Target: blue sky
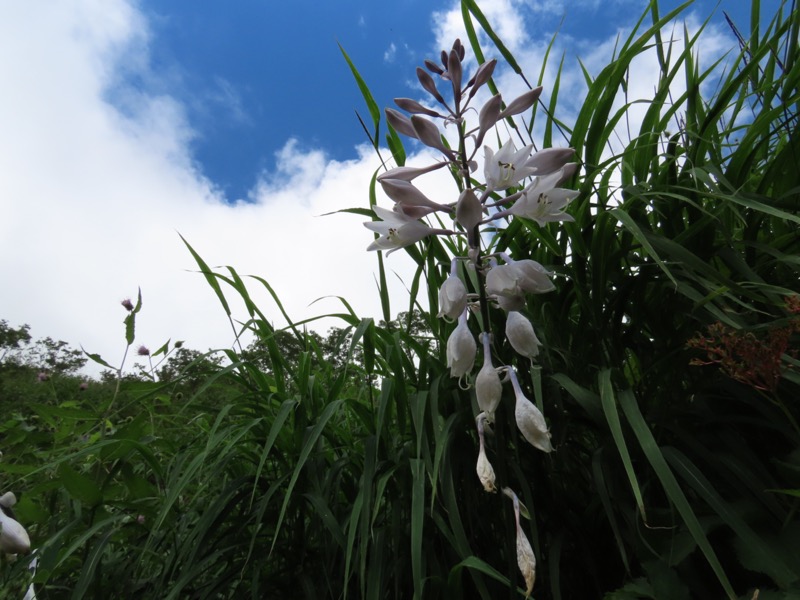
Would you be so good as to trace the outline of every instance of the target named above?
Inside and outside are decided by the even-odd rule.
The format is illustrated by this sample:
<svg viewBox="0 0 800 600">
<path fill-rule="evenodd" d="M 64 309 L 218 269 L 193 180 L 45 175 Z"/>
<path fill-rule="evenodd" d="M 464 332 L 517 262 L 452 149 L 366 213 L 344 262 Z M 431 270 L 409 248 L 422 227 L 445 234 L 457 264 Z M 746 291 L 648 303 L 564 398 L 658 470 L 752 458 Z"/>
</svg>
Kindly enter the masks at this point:
<svg viewBox="0 0 800 600">
<path fill-rule="evenodd" d="M 30 323 L 34 337 L 49 336 L 102 355 L 113 364 L 123 356 L 122 301 L 142 290 L 145 306 L 139 316 L 136 342 L 158 348 L 168 337 L 198 349 L 229 347 L 233 341 L 228 321 L 179 238 L 182 234 L 211 266 L 228 265 L 268 280 L 295 321 L 342 310 L 335 296 L 346 297 L 360 316 L 381 318 L 375 282 L 375 255 L 365 251 L 373 236 L 354 215 L 319 216 L 368 203 L 368 182 L 379 165 L 354 115 L 356 109 L 366 116 L 365 106 L 336 44 L 342 43 L 384 108 L 396 95 L 422 99 L 413 68 L 464 33 L 456 0 L 401 0 L 392 3 L 361 0 L 298 0 L 291 4 L 257 0 L 179 2 L 163 0 L 0 0 L 0 79 L 5 84 L 0 102 L 0 317 L 14 326 Z M 610 60 L 618 30 L 625 35 L 647 5 L 639 0 L 481 0 L 482 10 L 528 73 L 535 77 L 547 43 L 558 28 L 555 56 L 565 56 L 561 93 L 563 119 L 580 104 L 585 89 L 577 57 L 595 74 Z M 741 0 L 723 0 L 697 48 L 705 65 L 738 46 L 721 14 L 726 9 L 746 33 L 749 10 Z M 407 309 L 404 289 L 414 269 L 400 252 L 387 258 L 393 314 Z M 653 89 L 654 57 L 645 55 L 631 70 L 629 95 L 646 99 Z M 717 4 L 700 0 L 685 13 L 687 26 L 693 31 Z M 283 322 L 269 295 L 251 280 L 253 297 L 279 327 Z M 522 91 L 520 80 L 498 68 L 496 80 L 506 99 Z M 433 198 L 453 194 L 446 177 L 423 191 Z M 414 151 L 408 159 L 423 164 L 431 158 Z M 247 319 L 242 307 L 233 301 L 235 320 Z M 770 13 L 779 2 L 761 2 Z M 662 2 L 662 12 L 678 3 Z M 553 73 L 547 73 L 544 99 Z M 486 55 L 498 56 L 487 44 Z"/>
<path fill-rule="evenodd" d="M 332 158 L 343 160 L 355 156 L 353 148 L 366 139 L 353 113 L 356 109 L 366 118 L 363 102 L 337 45 L 341 43 L 369 84 L 380 106 L 390 105 L 394 96 L 417 93 L 411 85 L 414 68 L 426 58 L 435 58 L 435 15 L 444 13 L 453 3 L 443 0 L 401 0 L 394 2 L 300 0 L 291 3 L 260 0 L 175 2 L 171 0 L 142 0 L 139 6 L 151 23 L 151 81 L 143 81 L 136 73 L 119 84 L 150 87 L 171 93 L 183 101 L 196 136 L 192 144 L 193 155 L 202 170 L 232 200 L 247 198 L 260 173 L 275 170 L 275 153 L 292 137 L 304 148 L 323 147 Z M 604 40 L 643 12 L 647 3 L 616 1 L 609 2 L 531 3 L 521 13 L 527 32 L 547 40 L 560 25 L 564 35 L 587 41 Z M 713 20 L 720 23 L 725 9 L 746 33 L 750 11 L 743 1 L 723 1 Z M 716 2 L 697 1 L 691 10 L 702 15 L 711 15 Z M 681 3 L 672 0 L 660 2 L 663 15 Z"/>
</svg>

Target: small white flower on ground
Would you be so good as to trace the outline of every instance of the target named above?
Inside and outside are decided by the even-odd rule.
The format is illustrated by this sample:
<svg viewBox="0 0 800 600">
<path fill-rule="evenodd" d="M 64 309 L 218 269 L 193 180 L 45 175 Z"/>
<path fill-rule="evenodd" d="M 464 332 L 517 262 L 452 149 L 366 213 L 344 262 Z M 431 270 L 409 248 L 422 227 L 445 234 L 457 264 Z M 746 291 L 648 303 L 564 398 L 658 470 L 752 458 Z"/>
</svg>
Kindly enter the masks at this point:
<svg viewBox="0 0 800 600">
<path fill-rule="evenodd" d="M 446 348 L 447 364 L 452 377 L 458 378 L 470 372 L 473 368 L 477 350 L 477 346 L 474 338 L 468 327 L 467 320 L 467 309 L 459 316 L 458 324 L 448 339 Z"/>
</svg>

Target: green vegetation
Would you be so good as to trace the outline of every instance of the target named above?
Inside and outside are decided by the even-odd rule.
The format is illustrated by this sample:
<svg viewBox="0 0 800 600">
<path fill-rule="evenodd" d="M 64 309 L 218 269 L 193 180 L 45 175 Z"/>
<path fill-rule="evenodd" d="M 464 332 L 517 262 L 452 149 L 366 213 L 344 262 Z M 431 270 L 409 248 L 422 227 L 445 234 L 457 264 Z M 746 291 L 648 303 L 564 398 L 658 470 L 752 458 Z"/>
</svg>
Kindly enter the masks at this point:
<svg viewBox="0 0 800 600">
<path fill-rule="evenodd" d="M 496 232 L 491 249 L 545 264 L 557 274 L 555 292 L 532 297 L 526 304 L 544 348 L 533 367 L 500 339 L 498 359 L 517 366 L 523 387 L 545 408 L 556 451 L 545 455 L 521 440 L 513 420 L 513 391 L 506 386 L 487 451 L 501 485 L 512 485 L 529 513 L 522 523 L 540 564 L 533 597 L 559 599 L 794 598 L 800 596 L 800 375 L 795 355 L 800 325 L 800 178 L 798 12 L 784 12 L 763 23 L 755 0 L 752 22 L 718 85 L 716 66 L 699 68 L 696 32 L 684 31 L 677 42 L 662 37 L 681 10 L 662 16 L 653 2 L 637 30 L 619 41 L 613 61 L 596 75 L 585 71 L 586 101 L 573 123 L 558 120 L 558 84 L 509 127 L 523 144 L 541 135 L 545 145 L 573 146 L 581 167 L 569 186 L 581 192 L 567 209 L 576 222 L 538 228 L 518 219 Z M 165 345 L 151 357 L 170 356 L 159 369 L 118 380 L 113 374 L 80 390 L 80 356 L 52 339 L 33 346 L 27 329 L 0 322 L 1 488 L 17 493 L 16 517 L 28 530 L 39 561 L 34 580 L 38 598 L 517 598 L 525 587 L 517 566 L 512 502 L 484 491 L 476 475 L 475 397 L 447 373 L 444 342 L 454 326 L 436 318 L 438 294 L 460 242 L 431 236 L 394 258 L 418 264 L 405 314 L 393 321 L 383 284 L 384 323 L 359 318 L 343 300 L 340 328 L 324 339 L 296 323 L 277 331 L 247 290 L 263 286 L 283 308 L 266 280 L 243 277 L 233 268 L 214 271 L 186 244 L 228 317 L 257 339 L 251 347 L 207 354 Z M 613 103 L 627 89 L 630 63 L 650 51 L 657 54 L 661 81 L 638 129 L 620 143 L 614 132 L 634 105 Z M 462 2 L 473 54 L 516 62 L 472 0 Z M 0 598 L 21 598 L 30 581 L 25 558 L 0 566 Z M 357 77 L 370 109 L 375 144 L 383 123 L 364 81 Z M 131 348 L 141 300 L 127 312 L 126 341 Z M 392 129 L 387 142 L 398 165 L 407 153 Z M 229 298 L 244 300 L 245 318 L 231 314 Z M 489 34 L 495 48 L 480 48 L 475 26 Z"/>
</svg>

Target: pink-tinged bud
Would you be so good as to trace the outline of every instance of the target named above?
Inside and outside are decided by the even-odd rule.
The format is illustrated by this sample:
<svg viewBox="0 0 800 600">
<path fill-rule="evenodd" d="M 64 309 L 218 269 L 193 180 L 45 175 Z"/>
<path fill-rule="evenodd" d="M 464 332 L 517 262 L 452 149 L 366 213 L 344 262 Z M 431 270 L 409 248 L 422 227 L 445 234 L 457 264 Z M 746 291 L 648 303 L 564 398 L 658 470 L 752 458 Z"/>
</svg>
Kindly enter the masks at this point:
<svg viewBox="0 0 800 600">
<path fill-rule="evenodd" d="M 502 103 L 502 98 L 500 94 L 496 94 L 488 101 L 484 105 L 481 109 L 479 116 L 479 132 L 475 145 L 480 146 L 485 135 L 496 124 L 500 117 L 500 111 Z"/>
<path fill-rule="evenodd" d="M 447 207 L 434 202 L 428 198 L 411 183 L 403 180 L 389 179 L 383 179 L 379 181 L 386 195 L 397 203 L 406 206 L 412 206 L 425 207 L 435 210 L 449 211 Z"/>
<path fill-rule="evenodd" d="M 433 117 L 442 117 L 439 113 L 424 106 L 415 100 L 407 98 L 395 98 L 394 101 L 397 106 L 406 111 L 413 114 L 424 114 Z"/>
<path fill-rule="evenodd" d="M 468 298 L 466 287 L 460 278 L 456 274 L 451 274 L 445 281 L 439 291 L 439 309 L 438 317 L 445 317 L 451 320 L 456 320 L 466 310 Z"/>
<path fill-rule="evenodd" d="M 508 104 L 505 110 L 502 111 L 499 116 L 500 119 L 515 115 L 523 112 L 529 109 L 538 99 L 542 92 L 543 88 L 540 86 L 521 95 Z"/>
<path fill-rule="evenodd" d="M 126 310 L 130 312 L 134 310 L 134 306 L 131 300 L 130 299 L 126 299 L 121 302 L 121 304 Z"/>
<path fill-rule="evenodd" d="M 446 71 L 448 68 L 448 60 L 449 56 L 447 52 L 443 49 L 440 53 L 440 58 L 441 62 L 445 69 Z"/>
<path fill-rule="evenodd" d="M 474 229 L 483 218 L 483 208 L 479 200 L 471 188 L 467 188 L 462 192 L 456 205 L 456 220 L 464 229 L 468 233 L 469 247 L 477 247 L 477 242 Z"/>
<path fill-rule="evenodd" d="M 79 388 L 80 391 L 84 391 L 88 389 L 89 385 L 87 381 L 86 383 L 85 381 L 80 383 Z"/>
<path fill-rule="evenodd" d="M 460 102 L 461 94 L 461 88 L 463 73 L 461 62 L 456 49 L 452 49 L 450 53 L 448 63 L 448 74 L 452 84 L 454 98 L 456 102 Z"/>
<path fill-rule="evenodd" d="M 568 148 L 547 148 L 533 154 L 525 163 L 525 167 L 534 169 L 534 175 L 539 176 L 547 175 L 557 171 L 566 165 L 569 160 L 574 154 L 574 149 Z"/>
<path fill-rule="evenodd" d="M 471 371 L 474 365 L 477 348 L 475 340 L 469 329 L 467 322 L 467 311 L 465 310 L 459 317 L 458 324 L 449 337 L 447 343 L 446 351 L 447 365 L 450 370 L 451 377 L 459 378 Z"/>
<path fill-rule="evenodd" d="M 530 359 L 532 359 L 538 355 L 541 343 L 536 336 L 532 325 L 528 319 L 518 311 L 510 311 L 507 316 L 505 333 L 509 342 L 516 352 Z"/>
<path fill-rule="evenodd" d="M 410 181 L 421 175 L 437 170 L 448 164 L 447 162 L 440 162 L 429 166 L 420 168 L 408 167 L 397 167 L 389 170 L 377 176 L 377 181 L 382 181 L 386 179 L 393 179 L 406 181 Z"/>
<path fill-rule="evenodd" d="M 137 353 L 140 356 L 150 356 L 150 352 L 148 348 L 143 345 L 138 348 Z"/>
<path fill-rule="evenodd" d="M 425 59 L 424 62 L 425 66 L 432 72 L 437 73 L 435 74 L 442 75 L 445 71 L 435 63 L 429 59 Z"/>
<path fill-rule="evenodd" d="M 40 372 L 37 374 L 37 378 L 39 382 L 43 382 L 48 380 L 50 378 L 49 377 L 48 373 L 44 372 Z"/>
<path fill-rule="evenodd" d="M 414 206 L 397 203 L 393 208 L 393 212 L 395 212 L 416 220 L 420 219 L 436 211 L 436 208 L 421 206 Z"/>
<path fill-rule="evenodd" d="M 410 119 L 398 111 L 391 108 L 385 108 L 385 114 L 388 124 L 398 132 L 409 137 L 417 138 L 417 135 L 411 123 Z"/>
<path fill-rule="evenodd" d="M 497 63 L 497 59 L 492 59 L 492 60 L 482 63 L 478 68 L 474 76 L 468 84 L 471 88 L 468 98 L 472 98 L 481 86 L 488 82 L 492 75 Z"/>
<path fill-rule="evenodd" d="M 432 77 L 425 71 L 421 68 L 417 66 L 416 72 L 419 80 L 423 88 L 431 94 L 440 103 L 444 104 L 444 99 L 440 94 Z"/>
<path fill-rule="evenodd" d="M 463 62 L 465 55 L 465 48 L 458 37 L 453 44 L 453 48 L 457 53 L 459 60 Z"/>
<path fill-rule="evenodd" d="M 556 181 L 555 185 L 557 186 L 572 177 L 578 169 L 579 167 L 578 163 L 567 163 L 562 167 L 561 174 L 561 178 Z"/>
<path fill-rule="evenodd" d="M 449 157 L 454 153 L 443 144 L 439 130 L 434 123 L 423 117 L 418 115 L 413 115 L 410 120 L 418 139 L 426 145 L 441 151 Z"/>
<path fill-rule="evenodd" d="M 145 523 L 146 519 L 144 515 L 140 514 L 139 514 L 136 519 L 138 524 L 142 525 Z"/>
</svg>

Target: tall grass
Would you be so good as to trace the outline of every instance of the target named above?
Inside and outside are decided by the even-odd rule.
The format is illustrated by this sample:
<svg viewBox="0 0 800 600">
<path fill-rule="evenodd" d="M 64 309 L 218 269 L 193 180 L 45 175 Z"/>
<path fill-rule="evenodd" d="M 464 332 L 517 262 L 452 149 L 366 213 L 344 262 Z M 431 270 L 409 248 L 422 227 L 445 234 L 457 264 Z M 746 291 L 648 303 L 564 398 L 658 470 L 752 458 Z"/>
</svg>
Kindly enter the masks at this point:
<svg viewBox="0 0 800 600">
<path fill-rule="evenodd" d="M 655 1 L 600 74 L 586 73 L 586 99 L 573 124 L 560 121 L 556 87 L 514 129 L 525 139 L 542 130 L 545 146 L 555 141 L 575 148 L 582 167 L 574 182 L 582 193 L 569 208 L 576 223 L 536 229 L 517 219 L 498 231 L 492 248 L 550 266 L 560 276 L 557 292 L 532 298 L 526 307 L 546 348 L 535 367 L 520 362 L 503 339 L 496 346 L 506 364 L 517 364 L 537 403 L 546 405 L 557 451 L 544 457 L 520 442 L 506 394 L 487 448 L 500 481 L 514 484 L 530 518 L 523 521 L 540 563 L 535 598 L 752 598 L 781 598 L 800 593 L 800 492 L 797 360 L 787 353 L 776 357 L 783 369 L 778 385 L 766 390 L 714 358 L 713 350 L 723 348 L 753 369 L 771 333 L 795 326 L 785 301 L 798 291 L 799 235 L 797 12 L 785 10 L 768 23 L 759 23 L 760 5 L 754 0 L 749 32 L 710 96 L 704 92 L 719 70 L 699 67 L 697 36 L 686 30 L 678 42 L 662 34 L 680 19 L 682 7 L 662 17 Z M 31 532 L 39 562 L 35 580 L 39 598 L 508 598 L 520 596 L 511 502 L 484 492 L 475 475 L 474 397 L 447 374 L 443 343 L 450 326 L 437 319 L 437 291 L 447 275 L 451 244 L 432 237 L 406 253 L 418 265 L 404 322 L 391 321 L 383 261 L 378 259 L 385 322 L 361 319 L 343 302 L 343 367 L 326 361 L 317 339 L 291 323 L 301 353 L 290 361 L 264 311 L 252 301 L 248 286 L 264 287 L 284 310 L 267 281 L 228 269 L 213 270 L 186 244 L 236 330 L 254 332 L 269 355 L 269 370 L 243 352 L 226 350 L 229 365 L 211 370 L 199 385 L 127 383 L 120 399 L 87 406 L 69 400 L 29 407 L 5 418 L 2 471 L 7 486 L 23 492 L 16 514 Z M 658 55 L 659 83 L 639 128 L 620 147 L 614 135 L 633 103 L 614 104 L 627 87 L 630 63 L 649 51 Z M 525 74 L 473 0 L 462 0 L 462 12 L 475 56 L 499 56 Z M 25 559 L 3 568 L 4 597 L 20 597 L 27 584 Z M 394 160 L 402 165 L 407 152 L 391 129 L 387 140 Z M 380 111 L 371 110 L 367 127 L 377 146 L 383 123 Z M 350 62 L 370 108 L 374 104 L 367 85 Z M 233 315 L 231 297 L 244 301 L 245 316 Z M 486 31 L 493 47 L 481 48 L 476 29 Z M 725 336 L 714 337 L 707 328 L 719 322 Z M 375 201 L 374 180 L 362 209 Z"/>
</svg>

